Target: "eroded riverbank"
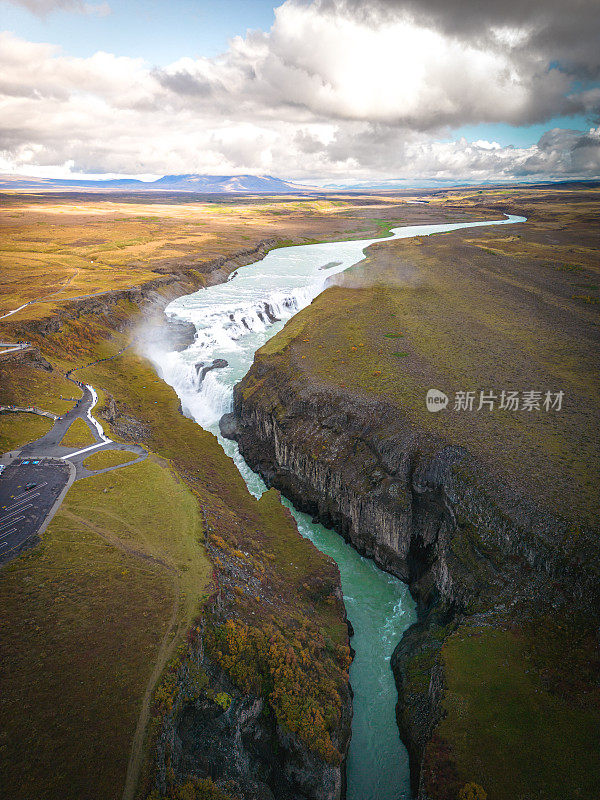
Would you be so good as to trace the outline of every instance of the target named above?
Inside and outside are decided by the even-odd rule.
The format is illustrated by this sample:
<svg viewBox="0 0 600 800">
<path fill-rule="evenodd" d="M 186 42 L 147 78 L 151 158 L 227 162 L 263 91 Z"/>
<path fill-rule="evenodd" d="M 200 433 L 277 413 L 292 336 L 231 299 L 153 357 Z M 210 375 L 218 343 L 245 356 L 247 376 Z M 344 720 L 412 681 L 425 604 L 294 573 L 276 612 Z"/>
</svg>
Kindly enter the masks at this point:
<svg viewBox="0 0 600 800">
<path fill-rule="evenodd" d="M 186 351 L 175 353 L 153 348 L 149 354 L 165 380 L 176 389 L 185 412 L 207 429 L 219 435 L 218 419 L 231 409 L 232 387 L 247 373 L 257 349 L 282 328 L 285 322 L 321 292 L 327 279 L 361 260 L 365 248 L 378 239 L 287 248 L 271 252 L 264 260 L 243 269 L 229 282 L 177 299 L 166 311 L 194 324 L 198 332 L 196 340 Z M 404 584 L 360 557 L 338 535 L 311 522 L 310 517 L 294 512 L 300 531 L 336 560 L 340 569 L 346 607 L 356 633 L 353 645 L 357 654 L 351 669 L 351 682 L 355 693 L 353 735 L 348 760 L 348 797 L 363 800 L 399 800 L 410 796 L 407 754 L 399 740 L 393 711 L 397 695 L 388 661 L 403 632 L 414 620 L 414 605 Z M 523 221 L 516 216 L 501 221 L 418 226 L 395 229 L 392 239 L 428 235 L 462 228 Z M 265 485 L 244 463 L 233 443 L 220 440 L 238 466 L 251 491 L 259 496 Z M 221 366 L 207 371 L 218 360 Z"/>
<path fill-rule="evenodd" d="M 360 551 L 408 582 L 421 611 L 419 624 L 404 635 L 392 661 L 399 689 L 398 723 L 411 754 L 414 791 L 421 800 L 448 800 L 470 793 L 499 800 L 528 796 L 560 800 L 575 794 L 596 799 L 598 748 L 588 748 L 599 719 L 589 702 L 597 693 L 598 550 L 596 433 L 588 411 L 598 405 L 591 376 L 598 353 L 596 316 L 570 291 L 569 262 L 578 234 L 562 222 L 574 212 L 568 208 L 558 219 L 535 219 L 510 231 L 491 229 L 376 245 L 362 264 L 343 275 L 257 353 L 252 368 L 234 390 L 234 416 L 227 422 L 249 464 L 306 511 L 339 531 Z M 501 389 L 510 387 L 524 400 L 534 388 L 542 399 L 561 386 L 564 407 L 503 409 Z M 430 414 L 424 400 L 432 386 L 449 395 L 448 409 Z M 475 401 L 470 411 L 454 401 L 460 390 L 470 390 Z M 499 396 L 493 408 L 479 403 L 481 393 Z"/>
</svg>

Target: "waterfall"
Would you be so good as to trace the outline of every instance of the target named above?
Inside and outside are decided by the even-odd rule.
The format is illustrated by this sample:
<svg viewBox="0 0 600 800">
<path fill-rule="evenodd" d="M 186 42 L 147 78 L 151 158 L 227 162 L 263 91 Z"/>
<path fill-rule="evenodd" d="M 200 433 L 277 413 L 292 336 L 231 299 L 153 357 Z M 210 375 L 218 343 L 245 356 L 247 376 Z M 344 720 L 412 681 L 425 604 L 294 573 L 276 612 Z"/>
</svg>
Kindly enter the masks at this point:
<svg viewBox="0 0 600 800">
<path fill-rule="evenodd" d="M 246 374 L 258 349 L 283 326 L 284 322 L 311 302 L 325 287 L 327 278 L 361 261 L 365 248 L 376 240 L 363 240 L 289 247 L 271 251 L 263 260 L 243 268 L 225 282 L 178 299 L 168 306 L 167 313 L 195 324 L 196 340 L 185 352 L 168 352 L 155 347 L 145 349 L 161 376 L 177 391 L 183 410 L 205 428 L 219 436 L 218 419 L 231 408 L 233 385 Z M 348 800 L 407 800 L 411 797 L 407 756 L 398 736 L 394 709 L 397 694 L 390 666 L 390 654 L 404 631 L 414 620 L 414 605 L 405 586 L 362 557 L 337 534 L 317 524 L 284 501 L 296 519 L 299 531 L 336 560 L 340 570 L 345 603 L 355 630 L 353 644 L 357 655 L 349 671 L 354 693 L 353 733 L 348 759 Z M 526 220 L 520 216 L 491 222 L 451 223 L 396 228 L 390 238 L 404 238 L 485 225 L 509 224 Z M 253 495 L 259 497 L 266 487 L 260 478 L 247 467 L 234 443 L 218 437 L 226 452 L 233 458 Z"/>
</svg>

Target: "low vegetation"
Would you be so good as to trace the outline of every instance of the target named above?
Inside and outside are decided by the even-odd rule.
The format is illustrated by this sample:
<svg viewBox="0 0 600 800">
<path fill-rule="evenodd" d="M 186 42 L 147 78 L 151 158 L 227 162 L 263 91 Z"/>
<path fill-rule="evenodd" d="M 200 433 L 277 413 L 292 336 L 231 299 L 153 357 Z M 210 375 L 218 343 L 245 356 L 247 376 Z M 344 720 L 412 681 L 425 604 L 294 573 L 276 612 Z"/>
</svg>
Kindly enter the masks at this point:
<svg viewBox="0 0 600 800">
<path fill-rule="evenodd" d="M 44 319 L 64 307 L 67 302 L 111 290 L 126 290 L 169 274 L 188 275 L 198 286 L 206 279 L 205 263 L 255 247 L 259 241 L 267 238 L 290 244 L 335 238 L 356 238 L 384 233 L 397 216 L 397 200 L 383 197 L 377 204 L 370 199 L 318 200 L 291 198 L 271 198 L 244 200 L 192 200 L 180 195 L 158 200 L 123 201 L 122 196 L 90 195 L 76 199 L 13 194 L 4 196 L 0 219 L 2 242 L 0 249 L 0 313 L 34 301 L 11 319 L 15 322 Z"/>
<path fill-rule="evenodd" d="M 329 762 L 341 764 L 342 756 L 332 743 L 331 734 L 339 728 L 342 706 L 339 692 L 341 684 L 346 680 L 350 662 L 349 648 L 341 644 L 337 645 L 338 675 L 331 669 L 332 664 L 326 653 L 328 647 L 335 653 L 336 645 L 329 641 L 306 619 L 300 620 L 290 643 L 289 629 L 284 632 L 279 625 L 271 624 L 262 628 L 229 620 L 224 625 L 211 627 L 206 638 L 209 653 L 228 673 L 245 692 L 266 697 L 280 723 L 287 729 L 298 734 L 308 747 L 317 751 Z"/>
<path fill-rule="evenodd" d="M 87 423 L 78 416 L 69 427 L 60 443 L 61 447 L 84 447 L 89 445 L 93 445 L 96 441 Z"/>
<path fill-rule="evenodd" d="M 239 800 L 230 794 L 224 792 L 217 787 L 210 778 L 195 778 L 173 788 L 173 791 L 169 793 L 168 800 Z M 161 795 L 157 792 L 153 792 L 149 795 L 147 800 L 161 800 Z"/>
<path fill-rule="evenodd" d="M 87 470 L 94 471 L 121 465 L 133 460 L 138 456 L 136 454 L 128 451 L 116 450 L 112 449 L 110 450 L 103 450 L 93 453 L 84 460 L 83 465 Z"/>
<path fill-rule="evenodd" d="M 482 207 L 471 194 L 439 200 L 447 210 L 454 202 L 498 219 L 494 208 L 528 216 L 528 223 L 508 228 L 483 228 L 372 246 L 365 261 L 336 278 L 336 282 L 258 352 L 265 364 L 244 382 L 245 399 L 275 384 L 309 387 L 339 401 L 341 420 L 347 399 L 380 400 L 397 411 L 399 423 L 441 442 L 464 447 L 477 457 L 489 486 L 504 485 L 511 503 L 520 498 L 567 522 L 565 538 L 557 537 L 552 547 L 564 561 L 566 578 L 556 578 L 550 589 L 568 597 L 576 570 L 594 575 L 593 548 L 587 549 L 597 530 L 597 488 L 600 476 L 595 419 L 600 416 L 596 377 L 598 365 L 598 311 L 573 285 L 585 282 L 585 294 L 597 298 L 599 281 L 597 212 L 598 190 L 571 193 L 521 189 L 486 198 Z M 457 580 L 468 579 L 475 587 L 473 610 L 487 610 L 486 624 L 445 624 L 427 631 L 428 646 L 406 664 L 406 691 L 429 696 L 432 670 L 438 659 L 447 683 L 440 724 L 427 748 L 424 766 L 426 793 L 437 800 L 560 800 L 566 797 L 590 799 L 597 797 L 600 753 L 594 732 L 600 723 L 599 665 L 596 617 L 581 620 L 548 607 L 543 587 L 528 608 L 512 608 L 510 618 L 491 614 L 487 589 L 499 576 L 484 573 L 488 544 L 469 526 L 459 529 L 449 545 L 452 553 L 467 569 Z M 499 408 L 502 390 L 539 390 L 539 408 L 510 411 Z M 424 398 L 431 387 L 448 394 L 448 407 L 438 413 L 428 413 Z M 544 392 L 564 392 L 561 409 L 544 409 Z M 456 409 L 455 394 L 473 391 L 473 410 Z M 480 392 L 496 394 L 494 408 L 480 404 Z M 507 575 L 519 560 L 507 555 Z M 520 579 L 534 568 L 525 562 Z M 317 447 L 312 456 L 327 458 Z"/>
<path fill-rule="evenodd" d="M 551 267 L 576 258 L 585 277 L 598 277 L 597 238 L 589 238 L 591 201 L 549 204 L 543 221 L 533 217 L 524 225 L 517 225 L 518 235 L 506 236 L 506 227 L 473 229 L 430 238 L 403 240 L 372 247 L 366 260 L 337 278 L 338 285 L 325 291 L 313 304 L 295 317 L 260 352 L 267 357 L 279 353 L 291 370 L 314 381 L 383 399 L 399 407 L 404 417 L 457 445 L 469 442 L 469 449 L 498 472 L 534 486 L 537 498 L 575 523 L 595 523 L 596 487 L 600 481 L 600 458 L 588 420 L 600 414 L 596 382 L 598 313 L 572 300 L 569 280 Z M 500 409 L 501 390 L 540 391 L 539 409 L 510 411 Z M 427 411 L 424 398 L 429 387 L 440 389 L 449 396 L 449 408 L 435 415 Z M 564 392 L 561 410 L 544 410 L 544 392 Z M 473 410 L 455 410 L 457 392 L 473 391 Z M 481 392 L 495 394 L 494 410 L 485 404 L 478 411 Z M 480 246 L 498 241 L 493 253 Z M 569 491 L 576 479 L 578 492 Z"/>
<path fill-rule="evenodd" d="M 171 652 L 194 619 L 207 592 L 211 569 L 203 544 L 202 523 L 197 499 L 167 465 L 154 457 L 134 466 L 81 480 L 74 485 L 38 547 L 4 569 L 0 583 L 0 598 L 5 611 L 0 626 L 3 692 L 0 713 L 4 741 L 0 753 L 3 788 L 14 800 L 42 796 L 50 798 L 120 798 L 133 735 L 145 690 L 165 639 Z"/>
<path fill-rule="evenodd" d="M 563 800 L 566 796 L 586 800 L 597 798 L 600 752 L 596 746 L 596 733 L 600 725 L 600 690 L 597 680 L 599 664 L 595 631 L 587 620 L 541 618 L 524 630 L 486 628 L 464 625 L 444 643 L 443 652 L 448 689 L 444 701 L 446 715 L 437 733 L 454 754 L 458 772 L 444 787 L 449 796 L 463 785 L 475 783 L 486 791 L 488 800 L 512 800 L 529 797 L 543 800 Z"/>
<path fill-rule="evenodd" d="M 0 396 L 1 404 L 22 407 L 34 406 L 58 415 L 63 414 L 72 408 L 75 403 L 69 398 L 80 399 L 81 390 L 47 362 L 34 350 L 26 350 L 10 358 L 6 357 L 0 360 L 1 389 Z"/>
<path fill-rule="evenodd" d="M 5 413 L 0 415 L 0 453 L 4 453 L 24 445 L 41 437 L 51 429 L 53 422 L 50 418 L 29 413 Z"/>
<path fill-rule="evenodd" d="M 305 200 L 127 202 L 108 196 L 74 200 L 13 195 L 1 211 L 0 287 L 5 311 L 31 300 L 37 301 L 1 323 L 3 337 L 32 341 L 36 349 L 0 361 L 1 401 L 65 413 L 81 393 L 62 373 L 108 357 L 75 373 L 99 391 L 98 415 L 114 440 L 142 443 L 151 454 L 144 462 L 76 481 L 38 546 L 0 572 L 0 681 L 0 769 L 3 791 L 13 800 L 122 798 L 130 755 L 135 759 L 127 788 L 131 797 L 144 755 L 152 754 L 152 739 L 144 739 L 145 722 L 154 716 L 153 734 L 174 705 L 177 666 L 185 656 L 185 642 L 204 626 L 207 650 L 241 690 L 261 694 L 280 723 L 333 764 L 340 761 L 332 736 L 339 719 L 350 654 L 335 565 L 301 537 L 273 489 L 256 502 L 214 437 L 180 414 L 178 398 L 131 345 L 131 328 L 139 318 L 139 302 L 126 295 L 109 307 L 69 306 L 69 301 L 169 277 L 176 281 L 162 296 L 204 285 L 210 260 L 251 248 L 267 237 L 287 243 L 375 235 L 400 220 L 479 219 L 490 214 L 468 191 L 420 207 L 399 207 L 398 198 Z M 422 412 L 423 388 L 486 388 L 511 379 L 549 380 L 595 412 L 592 372 L 581 372 L 571 354 L 585 349 L 587 332 L 579 344 L 563 316 L 571 313 L 580 332 L 586 330 L 596 306 L 572 295 L 596 296 L 597 274 L 590 253 L 594 244 L 582 234 L 586 208 L 554 202 L 548 225 L 532 207 L 533 236 L 486 231 L 386 245 L 295 319 L 263 351 L 284 353 L 297 377 L 390 399 L 433 429 L 444 421 Z M 595 717 L 591 708 L 576 714 L 557 693 L 550 700 L 546 678 L 558 675 L 555 666 L 524 672 L 523 655 L 542 652 L 533 633 L 507 630 L 457 633 L 444 646 L 451 690 L 441 746 L 460 755 L 455 800 L 509 800 L 493 794 L 491 777 L 507 766 L 502 752 L 515 753 L 516 786 L 526 779 L 525 753 L 536 759 L 542 744 L 523 742 L 509 706 L 520 691 L 538 716 L 563 710 L 559 735 L 581 744 Z M 463 437 L 468 427 L 473 445 L 503 469 L 515 466 L 510 452 L 520 452 L 519 468 L 560 504 L 560 475 L 575 474 L 581 490 L 572 500 L 577 515 L 587 510 L 596 462 L 591 443 L 565 415 L 550 422 L 506 427 L 491 414 L 480 436 L 470 417 L 456 418 L 449 436 Z M 169 782 L 172 800 L 226 800 L 227 795 L 207 778 Z M 486 733 L 488 704 L 506 695 L 507 707 Z M 142 770 L 141 792 L 154 800 L 152 756 Z M 88 458 L 86 466 L 99 470 L 123 456 L 102 452 Z M 17 443 L 14 423 L 1 416 L 0 432 L 8 443 Z M 483 744 L 495 747 L 496 762 L 482 772 Z M 547 752 L 540 763 L 570 768 L 562 754 Z M 480 287 L 484 275 L 493 278 L 498 307 Z M 573 785 L 586 800 L 587 785 L 577 763 Z M 522 326 L 532 295 L 542 314 Z M 550 228 L 561 228 L 559 248 L 549 243 Z M 219 690 L 214 699 L 224 709 L 230 696 Z M 587 644 L 573 640 L 572 652 L 585 653 Z M 141 727 L 142 749 L 131 750 Z M 49 425 L 29 416 L 25 425 Z"/>
</svg>

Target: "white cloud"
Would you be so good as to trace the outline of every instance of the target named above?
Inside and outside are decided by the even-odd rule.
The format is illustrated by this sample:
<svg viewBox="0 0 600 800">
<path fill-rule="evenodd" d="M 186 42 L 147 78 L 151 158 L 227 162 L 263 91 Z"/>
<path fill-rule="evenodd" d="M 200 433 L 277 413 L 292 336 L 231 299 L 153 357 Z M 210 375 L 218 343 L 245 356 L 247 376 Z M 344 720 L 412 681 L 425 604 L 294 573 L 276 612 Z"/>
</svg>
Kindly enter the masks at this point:
<svg viewBox="0 0 600 800">
<path fill-rule="evenodd" d="M 288 2 L 278 9 L 267 47 L 262 43 L 255 53 L 245 51 L 258 83 L 276 102 L 297 104 L 319 115 L 387 122 L 425 129 L 439 125 L 482 121 L 519 121 L 525 116 L 546 113 L 545 105 L 558 103 L 568 85 L 560 75 L 538 75 L 541 65 L 534 63 L 523 66 L 512 63 L 506 52 L 463 42 L 416 23 L 409 16 L 372 25 L 335 13 L 319 13 L 314 6 L 304 7 Z"/>
<path fill-rule="evenodd" d="M 342 14 L 335 10 L 321 11 L 314 5 L 299 5 L 289 0 L 275 11 L 275 22 L 269 34 L 257 33 L 232 39 L 230 50 L 218 61 L 184 59 L 159 74 L 164 86 L 199 103 L 209 99 L 229 107 L 241 103 L 244 108 L 263 115 L 267 109 L 283 114 L 304 113 L 320 118 L 379 121 L 424 131 L 444 125 L 486 122 L 532 122 L 582 107 L 577 96 L 565 97 L 571 83 L 565 74 L 548 66 L 536 56 L 512 58 L 513 41 L 490 47 L 488 41 L 465 41 L 426 26 L 405 15 L 389 21 L 366 21 Z"/>
<path fill-rule="evenodd" d="M 25 8 L 35 15 L 43 17 L 55 11 L 66 11 L 101 16 L 105 16 L 111 13 L 111 8 L 107 2 L 93 3 L 82 0 L 1 0 L 4 2 Z"/>
<path fill-rule="evenodd" d="M 299 179 L 353 180 L 388 177 L 485 179 L 525 175 L 598 175 L 598 133 L 554 132 L 532 148 L 502 147 L 492 140 L 446 142 L 449 126 L 487 122 L 521 123 L 539 120 L 570 110 L 593 112 L 600 105 L 600 89 L 570 92 L 568 75 L 548 66 L 536 51 L 523 55 L 522 46 L 532 34 L 529 28 L 497 25 L 494 47 L 488 39 L 459 37 L 405 13 L 386 19 L 341 13 L 334 5 L 286 1 L 278 10 L 270 32 L 255 31 L 232 40 L 228 51 L 216 59 L 181 59 L 160 71 L 141 60 L 99 52 L 87 58 L 69 58 L 53 45 L 27 42 L 6 33 L 0 35 L 0 154 L 11 171 L 57 168 L 92 173 L 269 172 Z"/>
<path fill-rule="evenodd" d="M 473 142 L 473 146 L 478 147 L 482 149 L 489 150 L 496 150 L 501 149 L 501 145 L 495 141 L 491 142 L 487 140 L 477 140 Z"/>
</svg>

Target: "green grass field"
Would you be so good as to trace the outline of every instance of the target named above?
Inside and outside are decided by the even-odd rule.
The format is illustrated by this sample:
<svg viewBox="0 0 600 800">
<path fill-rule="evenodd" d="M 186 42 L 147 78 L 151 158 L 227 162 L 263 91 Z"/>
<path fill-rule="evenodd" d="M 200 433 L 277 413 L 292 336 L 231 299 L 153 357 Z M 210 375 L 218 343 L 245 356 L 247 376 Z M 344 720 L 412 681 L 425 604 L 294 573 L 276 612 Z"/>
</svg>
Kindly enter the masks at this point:
<svg viewBox="0 0 600 800">
<path fill-rule="evenodd" d="M 365 260 L 336 279 L 338 285 L 326 290 L 259 351 L 266 357 L 280 354 L 290 370 L 320 384 L 346 388 L 363 396 L 380 398 L 400 409 L 404 417 L 455 444 L 464 444 L 495 472 L 535 488 L 536 496 L 552 510 L 578 523 L 596 520 L 596 488 L 600 480 L 600 460 L 591 420 L 600 415 L 596 378 L 598 309 L 573 299 L 571 281 L 556 266 L 578 258 L 584 277 L 598 276 L 596 243 L 585 241 L 578 231 L 588 231 L 588 221 L 583 212 L 572 221 L 572 209 L 566 204 L 565 216 L 574 226 L 555 232 L 554 226 L 563 225 L 561 214 L 554 209 L 552 224 L 533 221 L 515 227 L 519 234 L 507 236 L 505 228 L 473 229 L 430 238 L 404 240 L 372 246 Z M 564 392 L 562 411 L 509 412 L 498 408 L 502 390 Z M 450 396 L 449 408 L 433 415 L 426 410 L 425 397 L 428 388 L 438 388 Z M 474 391 L 474 411 L 454 411 L 455 396 L 458 391 Z M 495 410 L 477 410 L 481 391 L 496 394 Z M 574 476 L 579 487 L 576 493 L 568 491 Z M 494 252 L 480 246 L 498 241 Z M 579 241 L 575 256 L 572 252 L 574 241 Z"/>
<path fill-rule="evenodd" d="M 84 460 L 83 465 L 85 468 L 91 471 L 99 470 L 127 463 L 137 457 L 134 453 L 126 451 L 116 450 L 102 450 L 93 453 Z"/>
<path fill-rule="evenodd" d="M 532 633 L 465 626 L 447 640 L 442 649 L 448 686 L 444 701 L 446 715 L 436 733 L 451 745 L 459 766 L 458 785 L 475 781 L 487 791 L 489 800 L 563 800 L 567 797 L 588 800 L 597 799 L 600 768 L 600 751 L 597 746 L 597 732 L 600 728 L 600 694 L 594 674 L 598 667 L 597 648 L 589 631 L 582 640 L 570 632 L 572 620 L 565 620 L 558 628 L 553 620 L 545 623 L 552 629 L 549 636 L 542 620 Z"/>
<path fill-rule="evenodd" d="M 63 414 L 72 408 L 74 403 L 60 397 L 80 399 L 82 391 L 75 385 L 67 380 L 59 371 L 51 369 L 49 364 L 43 362 L 31 351 L 25 351 L 18 358 L 0 359 L 0 373 L 2 380 L 0 392 L 0 399 L 3 404 L 24 407 L 34 406 L 59 415 Z"/>
<path fill-rule="evenodd" d="M 131 745 L 144 697 L 159 657 L 165 662 L 198 611 L 206 593 L 211 569 L 202 544 L 202 527 L 197 500 L 167 466 L 156 460 L 147 460 L 132 467 L 81 480 L 73 486 L 38 547 L 4 568 L 0 582 L 0 596 L 4 611 L 0 625 L 2 692 L 0 711 L 3 740 L 0 755 L 3 789 L 12 798 L 121 798 Z"/>
<path fill-rule="evenodd" d="M 0 415 L 0 453 L 5 453 L 37 439 L 44 435 L 51 429 L 53 422 L 50 418 L 29 413 L 7 413 Z"/>
<path fill-rule="evenodd" d="M 60 443 L 64 447 L 83 447 L 94 444 L 96 440 L 92 434 L 90 428 L 79 416 L 69 427 Z"/>
</svg>

